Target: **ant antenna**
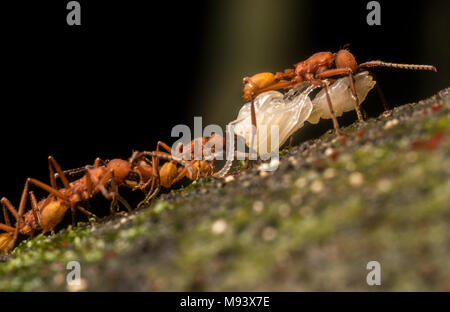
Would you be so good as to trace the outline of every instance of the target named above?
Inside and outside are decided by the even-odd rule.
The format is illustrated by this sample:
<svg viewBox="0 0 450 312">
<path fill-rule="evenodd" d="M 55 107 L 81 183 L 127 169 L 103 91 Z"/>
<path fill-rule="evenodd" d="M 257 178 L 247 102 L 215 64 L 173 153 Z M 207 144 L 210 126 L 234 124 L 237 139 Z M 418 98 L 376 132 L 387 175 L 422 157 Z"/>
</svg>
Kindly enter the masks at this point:
<svg viewBox="0 0 450 312">
<path fill-rule="evenodd" d="M 348 50 L 351 44 L 349 43 L 345 43 L 342 48 L 343 49 Z"/>
<path fill-rule="evenodd" d="M 379 67 L 377 66 L 384 67 L 391 67 L 400 69 L 417 70 L 427 70 L 437 72 L 437 70 L 435 66 L 429 65 L 424 65 L 406 64 L 402 64 L 385 62 L 378 60 L 374 60 L 376 61 L 370 61 L 360 64 L 359 67 Z"/>
</svg>

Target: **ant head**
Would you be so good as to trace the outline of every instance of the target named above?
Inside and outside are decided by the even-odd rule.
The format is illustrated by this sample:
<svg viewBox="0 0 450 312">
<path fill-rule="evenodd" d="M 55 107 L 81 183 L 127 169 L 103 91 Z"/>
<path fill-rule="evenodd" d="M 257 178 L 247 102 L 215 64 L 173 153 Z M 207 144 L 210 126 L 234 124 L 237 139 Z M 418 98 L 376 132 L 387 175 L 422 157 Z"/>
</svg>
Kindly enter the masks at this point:
<svg viewBox="0 0 450 312">
<path fill-rule="evenodd" d="M 251 101 L 251 100 L 253 96 L 254 90 L 257 88 L 250 82 L 246 82 L 244 86 L 243 94 L 243 98 L 247 101 Z"/>
<path fill-rule="evenodd" d="M 177 176 L 178 174 L 178 169 L 175 163 L 171 161 L 168 161 L 162 165 L 159 171 L 160 175 L 160 183 L 163 187 L 168 188 L 172 187 L 173 181 Z"/>
<path fill-rule="evenodd" d="M 349 68 L 354 72 L 352 73 L 356 73 L 358 69 L 358 65 L 355 58 L 352 53 L 351 53 L 347 50 L 343 49 L 339 51 L 336 54 L 335 60 L 336 68 Z"/>
</svg>

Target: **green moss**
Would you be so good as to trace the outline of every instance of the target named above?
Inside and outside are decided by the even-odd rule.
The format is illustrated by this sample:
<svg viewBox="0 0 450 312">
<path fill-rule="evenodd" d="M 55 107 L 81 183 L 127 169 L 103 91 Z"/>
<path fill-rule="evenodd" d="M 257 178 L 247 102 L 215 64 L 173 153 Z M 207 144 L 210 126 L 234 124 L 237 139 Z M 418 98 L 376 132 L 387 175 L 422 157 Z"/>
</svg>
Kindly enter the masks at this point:
<svg viewBox="0 0 450 312">
<path fill-rule="evenodd" d="M 450 246 L 450 236 L 446 233 L 450 223 L 450 101 L 443 91 L 440 96 L 417 104 L 404 105 L 393 110 L 391 116 L 371 119 L 363 124 L 354 124 L 342 130 L 347 136 L 346 143 L 336 139 L 332 130 L 312 142 L 310 148 L 302 151 L 293 146 L 288 152 L 290 156 L 281 158 L 279 169 L 273 173 L 261 174 L 256 167 L 244 171 L 231 183 L 215 179 L 204 179 L 163 195 L 148 205 L 127 215 L 107 218 L 98 223 L 80 223 L 72 229 L 63 229 L 55 235 L 43 235 L 21 242 L 0 266 L 0 290 L 67 290 L 65 279 L 67 261 L 80 261 L 87 290 L 291 290 L 372 290 L 365 283 L 367 261 L 376 260 L 382 263 L 382 290 L 448 290 Z M 444 139 L 431 148 L 415 148 L 414 142 L 428 139 L 438 133 L 445 133 Z M 431 108 L 437 100 L 441 109 Z"/>
</svg>

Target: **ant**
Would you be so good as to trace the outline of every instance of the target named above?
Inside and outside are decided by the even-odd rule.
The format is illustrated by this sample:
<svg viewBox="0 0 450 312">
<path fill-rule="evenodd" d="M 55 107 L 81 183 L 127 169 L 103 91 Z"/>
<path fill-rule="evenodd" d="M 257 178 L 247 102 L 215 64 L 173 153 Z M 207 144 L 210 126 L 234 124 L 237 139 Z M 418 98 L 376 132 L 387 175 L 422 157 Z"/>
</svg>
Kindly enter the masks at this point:
<svg viewBox="0 0 450 312">
<path fill-rule="evenodd" d="M 147 151 L 139 152 L 135 152 L 131 158 L 130 161 L 135 171 L 139 173 L 141 183 L 137 187 L 143 190 L 148 189 L 146 197 L 138 206 L 141 206 L 144 202 L 148 202 L 159 193 L 162 187 L 169 188 L 181 180 L 186 177 L 190 180 L 197 180 L 202 177 L 213 176 L 216 171 L 215 164 L 215 157 L 216 147 L 220 146 L 224 146 L 224 137 L 214 133 L 209 137 L 203 137 L 197 138 L 185 145 L 182 144 L 178 145 L 175 151 L 168 145 L 162 141 L 158 141 L 156 151 L 151 152 Z M 197 144 L 202 150 L 202 155 L 201 159 L 195 159 L 195 147 Z M 159 159 L 168 160 L 161 166 L 159 166 Z M 151 162 L 148 157 L 152 158 Z M 182 167 L 177 166 L 179 163 Z"/>
<path fill-rule="evenodd" d="M 324 89 L 327 98 L 328 106 L 333 121 L 333 125 L 337 135 L 341 135 L 339 130 L 339 126 L 328 91 L 328 87 L 330 83 L 327 79 L 331 77 L 345 75 L 349 76 L 351 92 L 359 122 L 363 121 L 359 100 L 355 88 L 354 78 L 353 76 L 364 68 L 370 68 L 379 66 L 415 70 L 427 70 L 437 72 L 436 67 L 429 65 L 418 65 L 391 63 L 378 60 L 366 62 L 358 65 L 353 54 L 345 49 L 341 49 L 337 53 L 327 52 L 319 52 L 314 54 L 306 60 L 295 64 L 295 69 L 287 69 L 283 72 L 278 72 L 275 74 L 267 72 L 259 73 L 252 76 L 243 78 L 244 87 L 243 94 L 244 99 L 251 101 L 251 118 L 252 126 L 256 127 L 256 117 L 255 108 L 253 102 L 257 95 L 270 90 L 287 89 L 291 89 L 296 85 L 302 82 L 307 81 L 315 85 Z"/>
<path fill-rule="evenodd" d="M 68 181 L 66 174 L 72 175 L 81 171 L 81 169 L 70 170 L 65 173 L 53 157 L 49 156 L 48 160 L 51 186 L 32 178 L 26 180 L 18 210 L 14 207 L 8 199 L 3 197 L 1 201 L 3 208 L 5 223 L 0 223 L 0 229 L 7 232 L 0 234 L 0 252 L 5 253 L 13 248 L 19 233 L 24 235 L 33 236 L 35 231 L 41 231 L 45 233 L 53 230 L 56 225 L 60 223 L 66 211 L 70 208 L 72 213 L 72 226 L 75 222 L 75 210 L 77 209 L 89 217 L 99 220 L 97 216 L 80 205 L 81 201 L 88 200 L 100 191 L 105 197 L 112 200 L 110 208 L 113 215 L 120 201 L 130 212 L 132 207 L 118 194 L 118 186 L 125 185 L 131 187 L 136 185 L 136 179 L 139 175 L 132 170 L 129 162 L 121 159 L 114 159 L 106 163 L 98 157 L 93 166 L 86 166 L 82 177 L 72 182 Z M 28 192 L 30 183 L 48 192 L 47 197 L 37 202 L 33 192 Z M 30 197 L 32 209 L 24 214 L 27 201 L 27 192 Z M 16 226 L 12 227 L 7 210 L 16 218 Z M 58 176 L 65 187 L 58 188 L 56 181 Z M 105 186 L 110 187 L 108 191 Z"/>
<path fill-rule="evenodd" d="M 51 195 L 37 202 L 33 192 L 28 192 L 29 184 L 30 180 L 27 180 L 24 187 L 18 211 L 14 207 L 7 198 L 2 198 L 1 203 L 2 201 L 5 224 L 0 223 L 0 229 L 6 232 L 0 234 L 0 255 L 9 252 L 14 246 L 19 234 L 25 235 L 33 237 L 35 231 L 40 230 L 44 233 L 51 231 L 53 232 L 54 227 L 61 221 L 65 213 L 69 209 L 69 205 L 66 202 Z M 27 196 L 30 196 L 32 205 L 32 209 L 24 214 L 27 201 Z M 16 224 L 13 228 L 8 215 L 7 208 L 16 220 Z M 85 213 L 90 213 L 84 210 Z"/>
</svg>

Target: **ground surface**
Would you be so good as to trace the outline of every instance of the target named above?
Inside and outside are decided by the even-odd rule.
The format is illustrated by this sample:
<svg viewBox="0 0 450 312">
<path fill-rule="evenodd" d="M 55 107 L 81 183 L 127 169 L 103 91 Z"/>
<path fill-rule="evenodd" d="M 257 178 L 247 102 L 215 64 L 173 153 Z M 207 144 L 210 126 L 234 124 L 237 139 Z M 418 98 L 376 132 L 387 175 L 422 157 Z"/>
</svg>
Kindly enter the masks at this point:
<svg viewBox="0 0 450 312">
<path fill-rule="evenodd" d="M 266 291 L 375 290 L 366 283 L 367 263 L 372 260 L 381 262 L 382 284 L 376 290 L 450 290 L 450 96 L 447 88 L 428 100 L 395 108 L 389 117 L 384 116 L 345 128 L 346 140 L 336 140 L 331 131 L 319 138 L 281 152 L 280 168 L 273 173 L 260 173 L 257 168 L 239 171 L 232 181 L 204 180 L 185 188 L 162 196 L 147 208 L 119 217 L 107 218 L 98 223 L 81 223 L 72 230 L 63 230 L 52 236 L 39 236 L 24 242 L 0 263 L 0 290 L 132 290 L 166 291 L 199 290 L 218 291 L 239 290 Z M 73 259 L 81 263 L 81 286 L 66 286 L 66 264 Z"/>
</svg>

